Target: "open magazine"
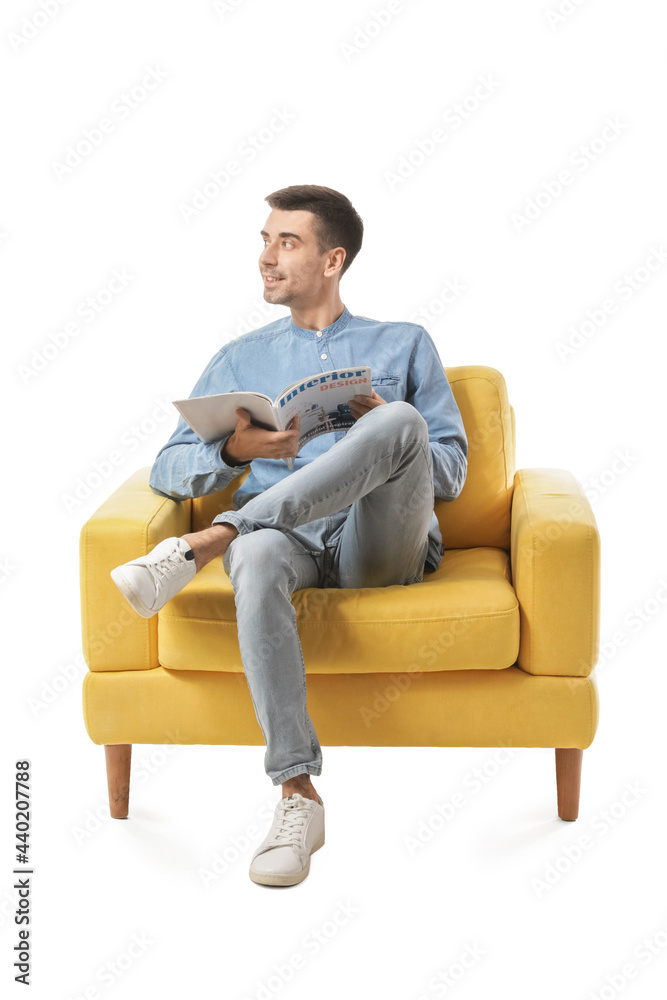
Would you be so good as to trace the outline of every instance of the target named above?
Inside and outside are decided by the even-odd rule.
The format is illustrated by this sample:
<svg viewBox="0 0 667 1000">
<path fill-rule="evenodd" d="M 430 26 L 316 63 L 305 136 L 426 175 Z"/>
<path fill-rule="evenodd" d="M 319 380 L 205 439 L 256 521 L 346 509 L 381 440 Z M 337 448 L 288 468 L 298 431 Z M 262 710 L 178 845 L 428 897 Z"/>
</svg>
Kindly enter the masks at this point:
<svg viewBox="0 0 667 1000">
<path fill-rule="evenodd" d="M 238 391 L 190 398 L 172 402 L 178 411 L 203 442 L 208 443 L 221 439 L 233 431 L 237 424 L 236 408 L 242 407 L 248 410 L 253 424 L 271 430 L 284 430 L 295 415 L 300 417 L 299 449 L 316 436 L 333 431 L 348 430 L 355 422 L 347 401 L 355 395 L 372 395 L 371 370 L 369 366 L 351 367 L 312 375 L 290 384 L 273 401 L 265 394 L 249 391 Z M 295 463 L 292 456 L 283 459 L 291 471 Z"/>
</svg>

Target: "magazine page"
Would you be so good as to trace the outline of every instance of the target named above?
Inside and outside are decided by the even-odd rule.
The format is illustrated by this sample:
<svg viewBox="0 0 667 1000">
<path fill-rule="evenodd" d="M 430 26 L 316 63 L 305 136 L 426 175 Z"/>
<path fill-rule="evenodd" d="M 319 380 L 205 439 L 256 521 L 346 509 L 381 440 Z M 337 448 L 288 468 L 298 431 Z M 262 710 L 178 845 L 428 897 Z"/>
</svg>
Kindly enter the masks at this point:
<svg viewBox="0 0 667 1000">
<path fill-rule="evenodd" d="M 294 415 L 300 416 L 300 429 L 299 448 L 320 434 L 341 430 L 347 430 L 356 422 L 348 406 L 348 400 L 355 395 L 372 395 L 371 370 L 369 366 L 358 366 L 321 373 L 295 383 L 285 389 L 276 399 L 275 406 L 281 429 L 285 428 Z"/>
<path fill-rule="evenodd" d="M 236 392 L 209 395 L 173 401 L 174 405 L 189 425 L 204 443 L 209 443 L 220 439 L 235 429 L 238 419 L 235 413 L 236 407 L 244 407 L 250 412 L 253 423 L 271 430 L 279 429 L 275 421 L 275 411 L 271 400 L 266 395 L 250 391 L 234 391 Z"/>
</svg>

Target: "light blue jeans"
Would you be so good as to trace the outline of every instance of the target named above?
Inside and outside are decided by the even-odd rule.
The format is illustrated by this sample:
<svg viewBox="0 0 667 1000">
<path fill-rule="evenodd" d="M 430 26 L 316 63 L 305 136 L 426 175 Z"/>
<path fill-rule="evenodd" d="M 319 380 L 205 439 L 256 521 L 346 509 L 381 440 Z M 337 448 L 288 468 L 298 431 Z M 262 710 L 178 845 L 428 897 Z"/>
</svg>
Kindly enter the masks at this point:
<svg viewBox="0 0 667 1000">
<path fill-rule="evenodd" d="M 239 532 L 221 558 L 234 592 L 240 653 L 255 712 L 266 743 L 265 770 L 275 786 L 300 773 L 322 774 L 322 751 L 307 709 L 306 672 L 291 595 L 295 590 L 310 587 L 363 588 L 422 582 L 429 543 L 428 534 L 434 510 L 434 483 L 427 422 L 412 404 L 399 400 L 380 405 L 366 412 L 329 450 L 244 504 L 240 510 L 220 513 L 212 523 L 232 523 Z"/>
</svg>

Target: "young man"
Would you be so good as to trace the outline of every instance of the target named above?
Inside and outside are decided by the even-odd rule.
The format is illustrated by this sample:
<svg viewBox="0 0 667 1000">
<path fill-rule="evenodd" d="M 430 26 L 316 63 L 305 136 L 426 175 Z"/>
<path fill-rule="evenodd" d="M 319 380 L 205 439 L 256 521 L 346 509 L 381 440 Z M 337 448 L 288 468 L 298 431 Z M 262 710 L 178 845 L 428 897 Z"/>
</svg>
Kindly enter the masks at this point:
<svg viewBox="0 0 667 1000">
<path fill-rule="evenodd" d="M 420 582 L 425 572 L 437 570 L 444 551 L 433 499 L 454 500 L 460 493 L 466 477 L 468 447 L 462 421 L 433 341 L 422 326 L 403 322 L 382 322 L 351 314 L 340 298 L 339 282 L 361 248 L 364 224 L 347 197 L 330 188 L 295 184 L 265 197 L 272 209 L 261 231 L 263 247 L 259 260 L 266 302 L 288 305 L 292 314 L 229 342 L 214 356 L 193 389 L 192 396 L 243 390 L 255 390 L 274 398 L 287 384 L 316 372 L 370 365 L 374 394 L 349 399 L 355 423 L 349 430 L 318 435 L 298 451 L 299 419 L 285 431 L 268 431 L 253 425 L 247 410 L 238 407 L 236 429 L 218 442 L 203 444 L 182 418 L 154 462 L 149 482 L 154 493 L 179 500 L 220 491 L 250 463 L 251 471 L 233 497 L 234 510 L 220 513 L 209 528 L 160 542 L 148 555 L 116 568 L 110 575 L 137 613 L 150 618 L 211 560 L 220 556 L 234 591 L 240 652 L 257 719 L 266 741 L 265 771 L 283 789 L 269 833 L 252 857 L 250 877 L 259 883 L 292 885 L 307 877 L 311 854 L 324 843 L 324 807 L 310 779 L 322 771 L 322 752 L 306 706 L 306 674 L 291 594 L 307 587 L 379 587 Z M 280 459 L 295 455 L 293 471 Z M 282 636 L 277 648 L 264 638 Z"/>
</svg>

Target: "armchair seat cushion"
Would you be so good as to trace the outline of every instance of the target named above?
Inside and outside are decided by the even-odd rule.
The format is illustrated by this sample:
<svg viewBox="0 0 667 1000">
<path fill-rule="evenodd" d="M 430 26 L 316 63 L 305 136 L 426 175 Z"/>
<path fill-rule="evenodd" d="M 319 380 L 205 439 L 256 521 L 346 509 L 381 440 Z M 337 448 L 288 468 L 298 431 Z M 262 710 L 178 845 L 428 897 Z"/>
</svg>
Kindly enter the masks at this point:
<svg viewBox="0 0 667 1000">
<path fill-rule="evenodd" d="M 292 595 L 307 673 L 337 674 L 476 669 L 504 669 L 515 664 L 518 655 L 520 620 L 518 603 L 511 581 L 509 552 L 495 546 L 447 550 L 437 571 L 425 575 L 423 582 L 408 585 L 358 589 L 310 588 L 295 591 Z M 158 617 L 158 659 L 161 666 L 172 670 L 243 672 L 237 635 L 234 593 L 221 559 L 215 559 L 201 570 L 187 586 L 163 608 Z"/>
</svg>

